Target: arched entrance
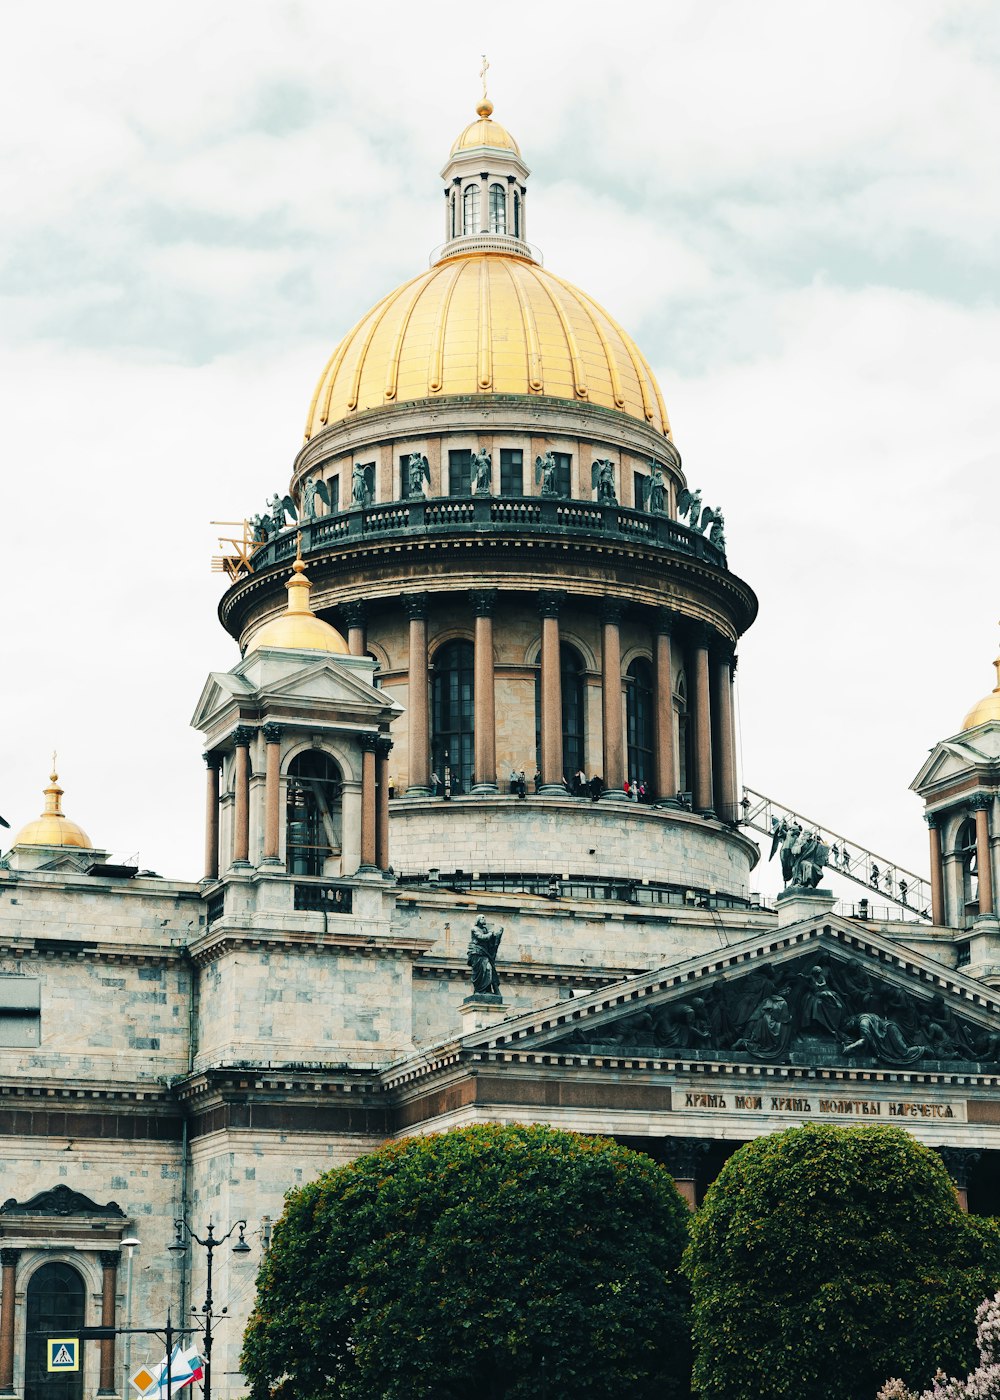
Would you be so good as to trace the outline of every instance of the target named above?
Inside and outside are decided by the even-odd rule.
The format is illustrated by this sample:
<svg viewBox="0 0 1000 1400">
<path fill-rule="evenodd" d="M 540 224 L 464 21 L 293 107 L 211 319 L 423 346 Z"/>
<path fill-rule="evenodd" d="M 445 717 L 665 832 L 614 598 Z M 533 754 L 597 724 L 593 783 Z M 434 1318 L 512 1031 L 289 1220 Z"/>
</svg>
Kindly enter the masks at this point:
<svg viewBox="0 0 1000 1400">
<path fill-rule="evenodd" d="M 85 1292 L 83 1279 L 75 1268 L 65 1263 L 56 1262 L 43 1265 L 32 1276 L 28 1284 L 26 1300 L 26 1359 L 24 1400 L 82 1400 L 83 1370 L 50 1374 L 47 1370 L 46 1338 L 76 1337 L 84 1323 Z"/>
</svg>

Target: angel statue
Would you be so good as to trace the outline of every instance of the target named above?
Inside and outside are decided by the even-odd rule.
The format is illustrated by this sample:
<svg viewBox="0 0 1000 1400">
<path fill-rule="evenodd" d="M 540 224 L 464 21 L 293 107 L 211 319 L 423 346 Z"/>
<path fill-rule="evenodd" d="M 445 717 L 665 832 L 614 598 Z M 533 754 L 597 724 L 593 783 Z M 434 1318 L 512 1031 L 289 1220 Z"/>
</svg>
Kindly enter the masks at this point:
<svg viewBox="0 0 1000 1400">
<path fill-rule="evenodd" d="M 289 515 L 294 523 L 297 519 L 297 512 L 291 497 L 286 495 L 282 497 L 276 493 L 267 503 L 273 527 L 275 533 L 280 532 L 285 526 L 285 514 Z"/>
<path fill-rule="evenodd" d="M 331 500 L 327 486 L 320 478 L 310 478 L 306 483 L 303 489 L 301 499 L 301 520 L 313 520 L 316 516 L 316 508 L 315 503 L 317 496 L 325 504 L 328 514 L 331 510 Z"/>
<path fill-rule="evenodd" d="M 726 546 L 724 531 L 724 517 L 721 509 L 715 508 L 709 531 L 709 541 L 714 545 L 724 554 Z"/>
<path fill-rule="evenodd" d="M 617 504 L 615 485 L 614 465 L 610 459 L 601 459 L 592 463 L 592 487 L 596 490 L 598 503 L 605 504 Z"/>
<path fill-rule="evenodd" d="M 352 478 L 352 505 L 366 508 L 372 504 L 374 492 L 374 463 L 365 464 L 355 463 L 353 467 Z"/>
<path fill-rule="evenodd" d="M 475 495 L 490 495 L 492 486 L 492 467 L 490 454 L 483 451 L 474 451 L 471 456 L 472 478 L 472 488 Z"/>
<path fill-rule="evenodd" d="M 252 536 L 252 540 L 256 543 L 261 543 L 266 542 L 268 535 L 268 531 L 269 517 L 256 514 L 248 522 Z"/>
<path fill-rule="evenodd" d="M 692 492 L 685 488 L 678 493 L 677 499 L 678 515 L 680 519 L 688 518 L 690 528 L 695 529 L 699 528 L 702 497 L 700 489 Z"/>
<path fill-rule="evenodd" d="M 652 461 L 650 465 L 650 475 L 643 478 L 642 493 L 642 505 L 650 514 L 664 514 L 666 510 L 666 483 L 659 463 Z"/>
<path fill-rule="evenodd" d="M 559 497 L 560 493 L 557 482 L 557 468 L 553 454 L 550 450 L 543 456 L 536 456 L 535 465 L 535 477 L 536 485 L 541 485 L 541 497 Z"/>
<path fill-rule="evenodd" d="M 407 467 L 407 493 L 409 498 L 425 498 L 424 482 L 429 484 L 430 478 L 428 459 L 423 454 L 415 453 L 409 456 Z"/>
</svg>

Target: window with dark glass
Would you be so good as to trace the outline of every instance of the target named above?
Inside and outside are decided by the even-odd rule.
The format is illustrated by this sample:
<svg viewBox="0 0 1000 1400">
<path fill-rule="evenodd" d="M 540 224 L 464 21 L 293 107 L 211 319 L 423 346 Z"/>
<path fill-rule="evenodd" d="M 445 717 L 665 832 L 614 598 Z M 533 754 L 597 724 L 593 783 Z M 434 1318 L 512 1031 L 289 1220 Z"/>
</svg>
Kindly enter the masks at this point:
<svg viewBox="0 0 1000 1400">
<path fill-rule="evenodd" d="M 653 673 L 650 661 L 639 657 L 629 665 L 627 676 L 626 707 L 629 781 L 642 783 L 651 791 L 654 777 L 653 747 L 654 741 L 653 707 L 654 703 Z"/>
<path fill-rule="evenodd" d="M 46 1338 L 77 1337 L 85 1321 L 85 1293 L 83 1279 L 77 1270 L 66 1263 L 54 1262 L 42 1265 L 30 1278 L 27 1289 L 25 1316 L 25 1371 L 24 1400 L 81 1400 L 83 1371 L 48 1373 Z"/>
<path fill-rule="evenodd" d="M 513 236 L 520 239 L 520 223 L 521 205 L 519 193 L 515 193 L 513 199 Z"/>
<path fill-rule="evenodd" d="M 495 183 L 490 186 L 489 193 L 489 204 L 490 232 L 497 234 L 506 234 L 507 230 L 506 209 L 506 191 L 503 185 Z"/>
<path fill-rule="evenodd" d="M 463 196 L 463 235 L 476 234 L 480 232 L 481 218 L 481 208 L 480 189 L 478 185 L 471 185 L 466 187 Z"/>
<path fill-rule="evenodd" d="M 472 453 L 471 449 L 449 451 L 449 495 L 454 496 L 471 496 L 471 465 Z"/>
<path fill-rule="evenodd" d="M 563 642 L 560 646 L 560 672 L 562 719 L 563 775 L 571 786 L 575 773 L 584 768 L 585 750 L 584 665 L 579 653 L 569 644 Z M 541 768 L 541 668 L 539 664 L 535 681 L 536 751 L 536 766 Z"/>
<path fill-rule="evenodd" d="M 556 483 L 559 495 L 566 498 L 570 497 L 571 491 L 571 454 L 556 452 L 553 455 L 556 467 Z"/>
<path fill-rule="evenodd" d="M 343 784 L 339 767 L 329 755 L 317 750 L 309 750 L 296 756 L 289 765 L 286 787 L 286 865 L 288 872 L 294 875 L 319 876 L 324 873 L 324 862 L 331 853 L 341 849 L 341 807 Z"/>
<path fill-rule="evenodd" d="M 686 697 L 686 680 L 682 675 L 678 677 L 677 686 L 673 696 L 673 703 L 675 718 L 675 752 L 677 756 L 678 774 L 678 791 L 682 793 L 690 793 L 690 784 L 688 776 L 692 769 L 689 747 L 690 743 L 690 728 Z"/>
<path fill-rule="evenodd" d="M 636 471 L 633 474 L 633 504 L 635 509 L 640 510 L 644 508 L 644 495 L 645 483 L 647 479 L 647 473 Z"/>
<path fill-rule="evenodd" d="M 455 194 L 453 190 L 450 201 L 451 209 L 450 231 L 452 239 L 457 235 L 457 203 Z"/>
<path fill-rule="evenodd" d="M 523 451 L 518 449 L 501 449 L 500 456 L 500 491 L 502 496 L 518 496 L 523 495 Z"/>
<path fill-rule="evenodd" d="M 967 818 L 958 831 L 957 849 L 963 880 L 963 899 L 966 906 L 978 905 L 979 895 L 978 866 L 978 849 L 975 819 Z"/>
<path fill-rule="evenodd" d="M 334 474 L 327 478 L 327 490 L 330 501 L 330 507 L 331 513 L 337 513 L 340 509 L 340 478 L 339 474 Z"/>
<path fill-rule="evenodd" d="M 474 650 L 471 642 L 460 640 L 446 644 L 435 654 L 432 690 L 432 759 L 434 771 L 440 783 L 446 782 L 446 773 L 449 769 L 452 794 L 468 793 L 472 787 L 474 762 Z"/>
</svg>

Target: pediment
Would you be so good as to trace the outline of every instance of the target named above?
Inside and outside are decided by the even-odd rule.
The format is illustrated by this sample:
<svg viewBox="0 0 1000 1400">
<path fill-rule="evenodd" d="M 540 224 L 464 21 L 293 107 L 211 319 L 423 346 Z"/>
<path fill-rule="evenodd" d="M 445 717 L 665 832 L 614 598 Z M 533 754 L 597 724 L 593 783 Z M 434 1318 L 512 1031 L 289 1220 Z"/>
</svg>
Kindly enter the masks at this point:
<svg viewBox="0 0 1000 1400">
<path fill-rule="evenodd" d="M 928 790 L 971 775 L 984 767 L 995 764 L 1000 754 L 999 736 L 984 733 L 976 735 L 976 743 L 962 736 L 941 742 L 934 746 L 918 773 L 910 785 L 911 790 L 922 793 Z"/>
<path fill-rule="evenodd" d="M 200 731 L 205 731 L 210 727 L 219 713 L 237 702 L 243 702 L 253 697 L 253 688 L 243 677 L 233 672 L 219 673 L 215 672 L 210 674 L 205 684 L 191 720 L 192 727 Z"/>
<path fill-rule="evenodd" d="M 14 1198 L 8 1198 L 0 1208 L 0 1216 L 75 1216 L 125 1218 L 125 1213 L 115 1201 L 101 1205 L 81 1193 L 61 1183 L 37 1193 L 26 1202 L 19 1202 Z"/>
<path fill-rule="evenodd" d="M 922 1072 L 997 1073 L 1000 1068 L 1000 1006 L 982 985 L 846 920 L 832 918 L 810 927 L 796 926 L 784 935 L 749 941 L 628 981 L 462 1039 L 463 1049 L 583 1057 L 591 1060 L 613 1057 L 855 1069 L 918 1069 Z"/>
<path fill-rule="evenodd" d="M 320 703 L 331 708 L 339 706 L 355 714 L 360 711 L 380 715 L 389 710 L 396 712 L 400 708 L 381 691 L 371 686 L 331 660 L 304 667 L 280 679 L 261 686 L 258 692 L 260 699 L 300 700 L 306 703 Z"/>
</svg>

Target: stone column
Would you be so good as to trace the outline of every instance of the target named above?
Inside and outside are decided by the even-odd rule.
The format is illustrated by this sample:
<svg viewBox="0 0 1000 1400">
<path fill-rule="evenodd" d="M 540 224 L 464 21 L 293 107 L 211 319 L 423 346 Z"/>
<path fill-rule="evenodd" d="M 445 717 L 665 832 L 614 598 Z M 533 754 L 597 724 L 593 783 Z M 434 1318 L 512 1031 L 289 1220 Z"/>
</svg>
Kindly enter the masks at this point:
<svg viewBox="0 0 1000 1400">
<path fill-rule="evenodd" d="M 495 589 L 474 590 L 471 595 L 475 616 L 474 651 L 474 782 L 472 792 L 478 794 L 494 794 L 498 791 L 496 768 L 495 682 L 493 636 L 493 612 L 496 596 Z"/>
<path fill-rule="evenodd" d="M 952 1179 L 962 1211 L 968 1212 L 968 1181 L 970 1173 L 982 1155 L 981 1150 L 942 1146 L 935 1149 L 941 1157 L 948 1172 Z"/>
<path fill-rule="evenodd" d="M 120 1257 L 118 1251 L 100 1251 L 99 1258 L 103 1270 L 102 1285 L 102 1298 L 101 1325 L 107 1327 L 115 1327 L 117 1272 Z M 99 1395 L 115 1395 L 115 1338 L 100 1342 L 100 1366 Z"/>
<path fill-rule="evenodd" d="M 624 753 L 620 630 L 622 605 L 613 599 L 605 599 L 602 603 L 602 707 L 604 800 L 625 800 L 623 786 L 626 778 Z"/>
<path fill-rule="evenodd" d="M 539 596 L 539 608 L 542 620 L 541 655 L 541 793 L 565 794 L 563 764 L 559 610 L 565 598 L 565 592 L 542 592 Z"/>
<path fill-rule="evenodd" d="M 362 656 L 366 654 L 367 649 L 366 626 L 366 609 L 363 602 L 357 601 L 341 604 L 341 613 L 347 625 L 348 631 L 347 637 L 350 655 Z"/>
<path fill-rule="evenodd" d="M 514 179 L 510 176 L 507 177 L 506 200 L 506 231 L 508 236 L 514 236 L 513 206 Z"/>
<path fill-rule="evenodd" d="M 219 873 L 219 810 L 221 755 L 213 752 L 204 754 L 207 770 L 205 852 L 205 880 L 217 880 Z"/>
<path fill-rule="evenodd" d="M 480 194 L 481 204 L 480 227 L 481 233 L 488 233 L 490 229 L 489 210 L 489 190 L 490 178 L 488 172 L 480 172 Z"/>
<path fill-rule="evenodd" d="M 269 864 L 279 864 L 280 802 L 280 743 L 282 727 L 274 723 L 265 723 L 262 728 L 266 746 L 265 781 L 265 820 L 263 862 Z"/>
<path fill-rule="evenodd" d="M 697 1178 L 699 1161 L 708 1149 L 709 1143 L 706 1139 L 679 1137 L 671 1137 L 663 1140 L 665 1164 L 673 1177 L 676 1186 L 692 1213 L 697 1207 Z"/>
<path fill-rule="evenodd" d="M 941 844 L 937 813 L 929 812 L 924 815 L 929 829 L 931 898 L 932 906 L 932 923 L 936 926 L 945 926 L 945 912 Z"/>
<path fill-rule="evenodd" d="M 723 822 L 735 823 L 738 817 L 736 779 L 734 720 L 732 693 L 734 658 L 731 653 L 721 652 L 714 659 L 713 675 L 717 728 L 713 725 L 713 733 L 715 752 L 713 756 L 714 796 L 716 813 Z"/>
<path fill-rule="evenodd" d="M 250 774 L 249 747 L 253 737 L 253 730 L 248 726 L 240 725 L 234 730 L 233 737 L 235 748 L 235 788 L 233 850 L 233 864 L 245 866 L 249 864 L 249 784 Z"/>
<path fill-rule="evenodd" d="M 392 869 L 389 851 L 389 755 L 393 745 L 392 740 L 387 736 L 381 735 L 377 738 L 375 777 L 376 786 L 375 863 L 383 873 L 390 873 Z"/>
<path fill-rule="evenodd" d="M 20 1251 L 4 1247 L 0 1252 L 0 1394 L 13 1395 L 15 1307 L 16 1297 L 16 1267 Z"/>
<path fill-rule="evenodd" d="M 709 666 L 709 648 L 711 633 L 707 626 L 701 625 L 692 631 L 692 662 L 693 682 L 692 691 L 694 730 L 693 756 L 694 760 L 694 777 L 692 787 L 692 802 L 695 811 L 710 814 L 713 810 L 712 725 L 711 720 Z"/>
<path fill-rule="evenodd" d="M 361 797 L 360 872 L 377 870 L 376 859 L 376 753 L 378 736 L 370 733 L 360 734 L 360 743 L 362 754 L 362 790 Z"/>
<path fill-rule="evenodd" d="M 673 615 L 666 609 L 659 609 L 654 619 L 655 701 L 655 733 L 656 795 L 659 800 L 675 804 L 678 787 L 675 747 L 672 675 L 672 631 L 674 623 Z"/>
<path fill-rule="evenodd" d="M 980 916 L 995 914 L 991 847 L 990 816 L 991 799 L 985 794 L 977 794 L 973 799 L 971 806 L 975 816 L 976 829 L 979 911 Z"/>
<path fill-rule="evenodd" d="M 408 718 L 409 768 L 407 791 L 415 795 L 426 795 L 430 793 L 430 761 L 428 695 L 427 593 L 405 595 L 402 601 L 409 620 L 409 671 L 407 704 Z"/>
</svg>

